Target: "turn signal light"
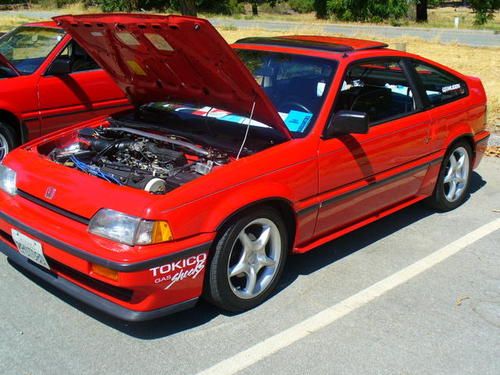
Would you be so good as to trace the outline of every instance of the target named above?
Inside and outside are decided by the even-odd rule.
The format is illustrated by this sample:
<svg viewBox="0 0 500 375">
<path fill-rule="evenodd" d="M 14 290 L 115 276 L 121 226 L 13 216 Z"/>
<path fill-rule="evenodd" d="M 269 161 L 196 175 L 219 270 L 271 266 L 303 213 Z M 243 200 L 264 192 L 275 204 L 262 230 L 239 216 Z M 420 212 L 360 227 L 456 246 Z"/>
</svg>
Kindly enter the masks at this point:
<svg viewBox="0 0 500 375">
<path fill-rule="evenodd" d="M 170 227 L 168 223 L 164 221 L 156 221 L 153 226 L 152 235 L 152 244 L 165 242 L 173 240 L 173 235 Z"/>
<path fill-rule="evenodd" d="M 107 278 L 116 281 L 118 280 L 118 271 L 113 270 L 98 264 L 91 264 L 91 271 L 96 274 Z"/>
</svg>

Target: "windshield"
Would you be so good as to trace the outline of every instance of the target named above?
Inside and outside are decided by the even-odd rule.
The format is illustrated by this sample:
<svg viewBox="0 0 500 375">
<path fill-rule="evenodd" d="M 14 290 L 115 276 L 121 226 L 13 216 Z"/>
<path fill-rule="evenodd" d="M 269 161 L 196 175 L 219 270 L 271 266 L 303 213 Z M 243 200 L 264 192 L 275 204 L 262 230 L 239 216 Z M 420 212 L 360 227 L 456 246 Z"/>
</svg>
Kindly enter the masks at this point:
<svg viewBox="0 0 500 375">
<path fill-rule="evenodd" d="M 324 102 L 337 67 L 337 61 L 306 56 L 264 51 L 246 50 L 235 50 L 273 103 L 291 134 L 295 138 L 303 137 L 309 132 Z M 203 106 L 187 103 L 156 102 L 142 106 L 140 116 L 146 116 L 150 122 L 163 118 L 158 113 L 173 115 L 174 117 L 186 120 L 208 118 L 222 125 L 239 124 L 245 126 L 249 124 L 252 128 L 271 128 L 271 127 L 255 120 L 250 121 L 249 114 L 233 113 L 229 111 L 208 106 Z M 199 124 L 205 124 L 202 120 Z"/>
<path fill-rule="evenodd" d="M 250 50 L 235 50 L 279 112 L 287 127 L 294 137 L 301 137 L 309 132 L 324 102 L 337 67 L 336 61 L 301 55 Z"/>
<path fill-rule="evenodd" d="M 34 27 L 24 26 L 16 29 L 0 38 L 0 53 L 11 62 L 12 65 L 22 74 L 32 74 L 43 62 L 56 45 L 61 41 L 64 35 L 64 31 L 54 28 Z"/>
</svg>

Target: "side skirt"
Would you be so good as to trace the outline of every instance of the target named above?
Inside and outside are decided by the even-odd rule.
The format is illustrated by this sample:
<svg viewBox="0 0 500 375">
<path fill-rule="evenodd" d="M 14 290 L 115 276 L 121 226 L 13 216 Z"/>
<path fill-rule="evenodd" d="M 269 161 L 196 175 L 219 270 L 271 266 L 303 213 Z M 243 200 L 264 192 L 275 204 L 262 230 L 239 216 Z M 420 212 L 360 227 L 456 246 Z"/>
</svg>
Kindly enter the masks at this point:
<svg viewBox="0 0 500 375">
<path fill-rule="evenodd" d="M 354 224 L 339 230 L 336 230 L 330 234 L 322 237 L 302 247 L 294 247 L 293 252 L 298 254 L 305 253 L 317 247 L 333 240 L 362 227 L 377 220 L 387 216 L 402 209 L 407 207 L 428 197 L 426 196 L 418 196 L 409 200 L 397 205 L 383 211 L 370 216 Z"/>
</svg>

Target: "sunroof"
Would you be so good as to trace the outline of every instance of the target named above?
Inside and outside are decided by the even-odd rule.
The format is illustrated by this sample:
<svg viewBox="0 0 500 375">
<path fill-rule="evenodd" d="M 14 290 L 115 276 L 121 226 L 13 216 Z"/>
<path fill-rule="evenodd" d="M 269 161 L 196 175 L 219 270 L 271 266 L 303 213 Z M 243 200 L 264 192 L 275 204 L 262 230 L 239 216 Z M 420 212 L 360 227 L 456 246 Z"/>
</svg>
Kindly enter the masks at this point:
<svg viewBox="0 0 500 375">
<path fill-rule="evenodd" d="M 291 36 L 287 36 L 283 37 L 254 37 L 244 38 L 236 41 L 236 44 L 255 44 L 281 46 L 313 49 L 336 52 L 348 52 L 372 49 L 376 49 L 388 47 L 388 45 L 383 43 L 353 39 L 328 37 L 323 37 L 322 40 L 312 40 L 315 38 L 309 36 L 303 37 L 299 36 L 295 37 Z M 353 42 L 352 45 L 341 43 L 342 42 Z"/>
</svg>

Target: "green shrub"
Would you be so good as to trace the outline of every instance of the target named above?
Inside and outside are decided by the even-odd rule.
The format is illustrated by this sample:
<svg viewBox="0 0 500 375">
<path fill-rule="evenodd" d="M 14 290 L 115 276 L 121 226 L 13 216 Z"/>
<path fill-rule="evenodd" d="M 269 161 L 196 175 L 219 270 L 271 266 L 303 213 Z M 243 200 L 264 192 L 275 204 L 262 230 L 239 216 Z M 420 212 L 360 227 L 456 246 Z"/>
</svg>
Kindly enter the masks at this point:
<svg viewBox="0 0 500 375">
<path fill-rule="evenodd" d="M 469 2 L 471 7 L 475 13 L 475 19 L 474 23 L 477 25 L 482 25 L 486 23 L 494 17 L 494 12 L 500 8 L 500 0 L 470 0 Z"/>
<path fill-rule="evenodd" d="M 314 0 L 289 0 L 288 3 L 291 9 L 299 13 L 306 13 L 313 12 L 314 10 Z"/>
<path fill-rule="evenodd" d="M 381 22 L 382 20 L 393 19 L 393 20 L 402 18 L 407 15 L 409 4 L 407 0 L 375 0 L 371 1 L 361 0 L 328 0 L 328 9 L 329 13 L 334 15 L 337 19 L 345 21 L 360 21 Z"/>
<path fill-rule="evenodd" d="M 62 8 L 62 7 L 81 2 L 80 0 L 56 0 L 56 5 L 58 8 Z"/>
<path fill-rule="evenodd" d="M 90 6 L 100 6 L 104 12 L 114 12 L 123 11 L 127 12 L 138 11 L 142 9 L 147 10 L 164 10 L 170 8 L 172 4 L 172 2 L 168 0 L 85 0 L 85 5 Z"/>
</svg>

